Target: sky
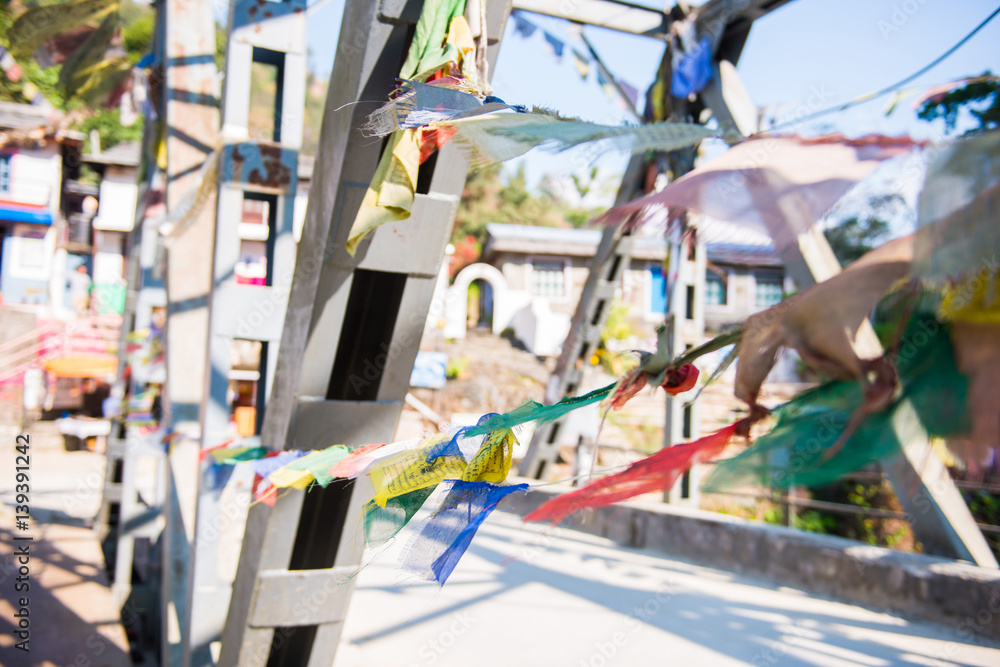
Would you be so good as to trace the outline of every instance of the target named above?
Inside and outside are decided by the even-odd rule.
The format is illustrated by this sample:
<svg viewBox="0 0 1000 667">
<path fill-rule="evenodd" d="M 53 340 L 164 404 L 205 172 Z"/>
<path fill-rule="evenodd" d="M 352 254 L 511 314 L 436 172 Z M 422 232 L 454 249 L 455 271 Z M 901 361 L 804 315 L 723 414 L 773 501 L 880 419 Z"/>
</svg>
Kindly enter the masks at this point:
<svg viewBox="0 0 1000 667">
<path fill-rule="evenodd" d="M 948 50 L 994 10 L 999 0 L 891 0 L 795 0 L 755 22 L 737 67 L 744 86 L 758 107 L 772 107 L 779 117 L 803 107 L 812 110 L 839 105 L 909 76 Z M 511 20 L 504 37 L 492 81 L 495 94 L 507 102 L 548 107 L 561 113 L 603 123 L 631 122 L 635 119 L 601 91 L 592 68 L 588 80 L 582 80 L 567 53 L 558 61 L 538 30 L 528 39 L 515 35 Z M 788 130 L 810 135 L 837 130 L 854 137 L 875 132 L 929 139 L 941 138 L 942 125 L 918 121 L 912 100 L 901 102 L 890 116 L 884 114 L 890 98 L 884 97 Z M 656 40 L 587 26 L 584 31 L 612 73 L 643 92 L 653 80 L 664 46 Z M 909 85 L 927 87 L 988 70 L 1000 74 L 1000 15 L 951 56 Z M 333 63 L 344 0 L 318 0 L 309 20 L 310 68 L 318 75 L 327 77 Z M 581 173 L 588 165 L 578 156 L 555 156 L 536 149 L 523 159 L 530 184 L 536 184 L 546 175 L 566 175 L 571 168 Z M 585 49 L 567 22 L 525 12 L 526 18 L 580 49 Z M 607 155 L 597 163 L 604 173 L 622 172 L 627 154 Z M 642 5 L 663 6 L 649 0 L 637 0 Z"/>
</svg>

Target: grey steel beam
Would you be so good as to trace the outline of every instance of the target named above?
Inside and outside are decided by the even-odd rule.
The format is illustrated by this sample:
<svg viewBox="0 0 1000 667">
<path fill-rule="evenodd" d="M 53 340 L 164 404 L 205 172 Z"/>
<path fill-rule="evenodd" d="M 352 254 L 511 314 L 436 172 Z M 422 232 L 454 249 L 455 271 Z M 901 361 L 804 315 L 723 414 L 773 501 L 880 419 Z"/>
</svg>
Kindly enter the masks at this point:
<svg viewBox="0 0 1000 667">
<path fill-rule="evenodd" d="M 672 10 L 663 11 L 622 0 L 514 0 L 513 8 L 567 20 L 571 22 L 667 41 L 669 37 L 671 23 L 690 10 L 676 7 Z M 734 63 L 741 50 L 752 22 L 792 0 L 710 0 L 699 7 L 689 7 L 696 12 L 699 33 L 706 32 L 711 34 L 714 53 Z"/>
<path fill-rule="evenodd" d="M 350 256 L 343 247 L 383 149 L 381 143 L 361 135 L 359 129 L 375 106 L 353 102 L 388 99 L 422 3 L 397 0 L 363 0 L 346 4 L 336 60 L 330 85 L 303 233 L 288 301 L 275 376 L 262 430 L 262 444 L 274 449 L 319 449 L 335 443 L 354 445 L 389 441 L 394 434 L 467 169 L 467 161 L 455 145 L 446 146 L 420 170 L 433 170 L 425 193 L 417 193 L 409 220 L 382 226 Z M 273 506 L 255 505 L 250 511 L 222 645 L 222 665 L 262 665 L 266 663 L 329 665 L 334 655 L 353 586 L 343 575 L 359 567 L 362 545 L 357 538 L 362 504 L 372 496 L 370 484 L 365 478 L 353 483 L 336 482 L 325 489 L 284 493 Z M 509 2 L 487 4 L 488 61 L 493 64 L 509 9 Z M 314 588 L 307 600 L 294 593 L 308 583 Z M 312 523 L 323 516 L 323 526 Z"/>
<path fill-rule="evenodd" d="M 522 10 L 568 20 L 575 23 L 606 28 L 612 30 L 660 39 L 667 39 L 669 34 L 669 20 L 666 13 L 652 8 L 620 0 L 575 0 L 569 3 L 562 0 L 515 0 L 514 9 Z"/>
<path fill-rule="evenodd" d="M 166 499 L 164 505 L 166 524 L 161 543 L 163 560 L 162 577 L 162 664 L 186 665 L 186 631 L 190 623 L 190 569 L 197 498 L 198 451 L 201 437 L 199 418 L 206 389 L 215 218 L 213 193 L 193 217 L 192 223 L 176 234 L 167 250 L 166 288 L 168 314 L 164 338 L 166 371 L 164 420 L 167 430 L 179 434 L 172 442 L 165 472 Z M 161 14 L 165 25 L 165 127 L 167 154 L 165 195 L 168 212 L 176 210 L 199 185 L 201 168 L 215 146 L 219 129 L 219 115 L 216 103 L 215 31 L 210 5 L 182 0 L 167 0 Z"/>
<path fill-rule="evenodd" d="M 208 388 L 201 414 L 201 447 L 210 449 L 230 439 L 231 407 L 228 392 L 235 339 L 261 343 L 258 396 L 267 397 L 273 380 L 274 364 L 268 361 L 277 357 L 288 288 L 287 279 L 294 273 L 295 243 L 293 236 L 294 201 L 297 189 L 298 152 L 302 142 L 306 70 L 306 1 L 295 0 L 263 5 L 253 0 L 237 0 L 230 5 L 225 84 L 222 97 L 222 140 L 226 143 L 220 147 L 214 236 L 207 364 L 205 370 Z M 200 479 L 194 541 L 190 561 L 190 612 L 183 630 L 185 664 L 212 665 L 211 644 L 221 639 L 230 600 L 232 583 L 218 573 L 225 570 L 219 539 L 239 537 L 222 531 L 234 509 L 223 505 L 224 489 L 212 487 L 213 473 L 200 462 L 194 473 Z M 241 229 L 243 204 L 248 197 L 267 200 L 267 279 L 265 285 L 243 285 L 236 283 L 236 269 L 241 257 Z M 251 136 L 248 111 L 251 106 L 251 69 L 254 61 L 274 66 L 278 86 L 272 111 L 273 135 L 264 137 Z M 231 479 L 230 490 L 249 502 L 249 488 Z M 267 404 L 257 404 L 261 412 Z"/>
</svg>

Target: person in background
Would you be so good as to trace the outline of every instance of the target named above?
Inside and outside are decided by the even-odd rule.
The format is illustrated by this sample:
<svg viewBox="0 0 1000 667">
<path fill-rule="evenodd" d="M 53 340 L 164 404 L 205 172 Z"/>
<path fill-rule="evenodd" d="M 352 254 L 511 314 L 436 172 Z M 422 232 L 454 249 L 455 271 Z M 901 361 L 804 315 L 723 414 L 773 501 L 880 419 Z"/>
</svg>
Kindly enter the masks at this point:
<svg viewBox="0 0 1000 667">
<path fill-rule="evenodd" d="M 76 271 L 69 276 L 69 284 L 71 300 L 74 308 L 78 316 L 82 317 L 87 315 L 89 311 L 89 304 L 92 281 L 84 264 L 77 266 Z"/>
</svg>

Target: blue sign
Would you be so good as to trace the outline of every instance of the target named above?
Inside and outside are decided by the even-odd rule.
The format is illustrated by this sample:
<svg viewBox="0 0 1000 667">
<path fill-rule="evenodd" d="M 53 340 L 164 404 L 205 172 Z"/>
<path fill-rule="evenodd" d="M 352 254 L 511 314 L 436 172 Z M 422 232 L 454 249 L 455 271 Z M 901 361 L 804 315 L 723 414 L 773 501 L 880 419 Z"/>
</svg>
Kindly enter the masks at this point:
<svg viewBox="0 0 1000 667">
<path fill-rule="evenodd" d="M 444 388 L 446 384 L 446 369 L 448 358 L 447 353 L 439 352 L 418 351 L 410 381 L 410 386 L 415 387 L 438 389 Z"/>
</svg>

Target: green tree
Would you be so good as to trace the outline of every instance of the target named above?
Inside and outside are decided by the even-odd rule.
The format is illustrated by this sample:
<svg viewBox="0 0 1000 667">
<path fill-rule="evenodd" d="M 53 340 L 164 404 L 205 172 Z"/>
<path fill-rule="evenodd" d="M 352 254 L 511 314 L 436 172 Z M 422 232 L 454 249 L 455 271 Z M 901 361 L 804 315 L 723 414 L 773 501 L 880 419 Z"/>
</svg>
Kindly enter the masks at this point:
<svg viewBox="0 0 1000 667">
<path fill-rule="evenodd" d="M 118 109 L 100 109 L 85 118 L 77 124 L 77 129 L 85 135 L 85 141 L 84 152 L 92 152 L 95 148 L 90 145 L 90 139 L 89 134 L 91 130 L 97 130 L 100 140 L 102 150 L 106 150 L 122 142 L 142 142 L 144 123 L 140 120 L 129 126 L 123 126 L 120 121 L 120 115 Z"/>
<path fill-rule="evenodd" d="M 121 126 L 118 110 L 108 110 L 75 98 L 67 99 L 63 94 L 66 82 L 60 83 L 62 64 L 44 69 L 34 59 L 18 63 L 24 73 L 16 84 L 0 73 L 0 100 L 21 103 L 31 103 L 24 90 L 28 82 L 34 85 L 54 107 L 63 111 L 75 111 L 80 118 L 71 127 L 87 134 L 94 128 L 100 133 L 102 148 L 108 148 L 124 141 L 141 141 L 143 124 L 141 119 L 130 127 Z M 150 50 L 155 28 L 155 13 L 151 6 L 132 2 L 122 2 L 116 15 L 110 15 L 121 26 L 121 45 L 124 49 L 128 63 L 135 64 Z M 0 39 L 4 36 L 15 19 L 22 11 L 47 3 L 23 0 L 16 6 L 6 3 L 0 6 Z M 90 150 L 88 137 L 85 150 Z M 112 45 L 117 43 L 113 38 Z"/>
<path fill-rule="evenodd" d="M 889 225 L 886 219 L 895 208 L 906 204 L 900 195 L 892 193 L 870 197 L 866 210 L 860 214 L 847 217 L 836 225 L 825 230 L 824 234 L 841 265 L 845 266 L 880 244 L 885 238 L 889 230 Z"/>
<path fill-rule="evenodd" d="M 15 82 L 9 80 L 4 72 L 0 71 L 0 101 L 12 102 L 25 104 L 31 102 L 24 90 L 26 83 L 31 82 L 56 108 L 63 108 L 64 102 L 62 97 L 58 90 L 58 81 L 61 68 L 58 66 L 43 70 L 34 60 L 19 64 L 23 73 L 19 81 Z M 0 6 L 0 37 L 6 46 L 5 37 L 19 12 L 15 12 L 13 5 L 3 2 Z"/>
<path fill-rule="evenodd" d="M 456 221 L 452 237 L 453 243 L 470 236 L 479 244 L 484 243 L 486 236 L 486 226 L 491 223 L 497 223 L 569 228 L 582 226 L 595 217 L 599 210 L 570 205 L 544 187 L 537 193 L 532 191 L 527 184 L 524 166 L 522 163 L 517 170 L 504 176 L 501 164 L 474 171 L 468 176 L 456 217 Z M 593 174 L 585 186 L 589 189 L 593 179 Z M 585 184 L 577 178 L 578 188 Z"/>
<path fill-rule="evenodd" d="M 964 111 L 970 116 L 973 124 L 964 134 L 974 134 L 1000 127 L 1000 82 L 987 71 L 982 76 L 974 78 L 969 84 L 951 91 L 942 96 L 933 98 L 925 102 L 918 113 L 918 117 L 929 122 L 940 118 L 944 120 L 946 132 L 950 133 L 954 131 Z"/>
<path fill-rule="evenodd" d="M 133 64 L 138 63 L 144 55 L 151 50 L 155 28 L 155 13 L 147 7 L 145 11 L 138 13 L 130 10 L 127 15 L 123 10 L 122 17 L 123 23 L 122 36 L 123 44 L 129 61 Z M 128 7 L 140 7 L 139 5 L 129 4 Z"/>
</svg>

